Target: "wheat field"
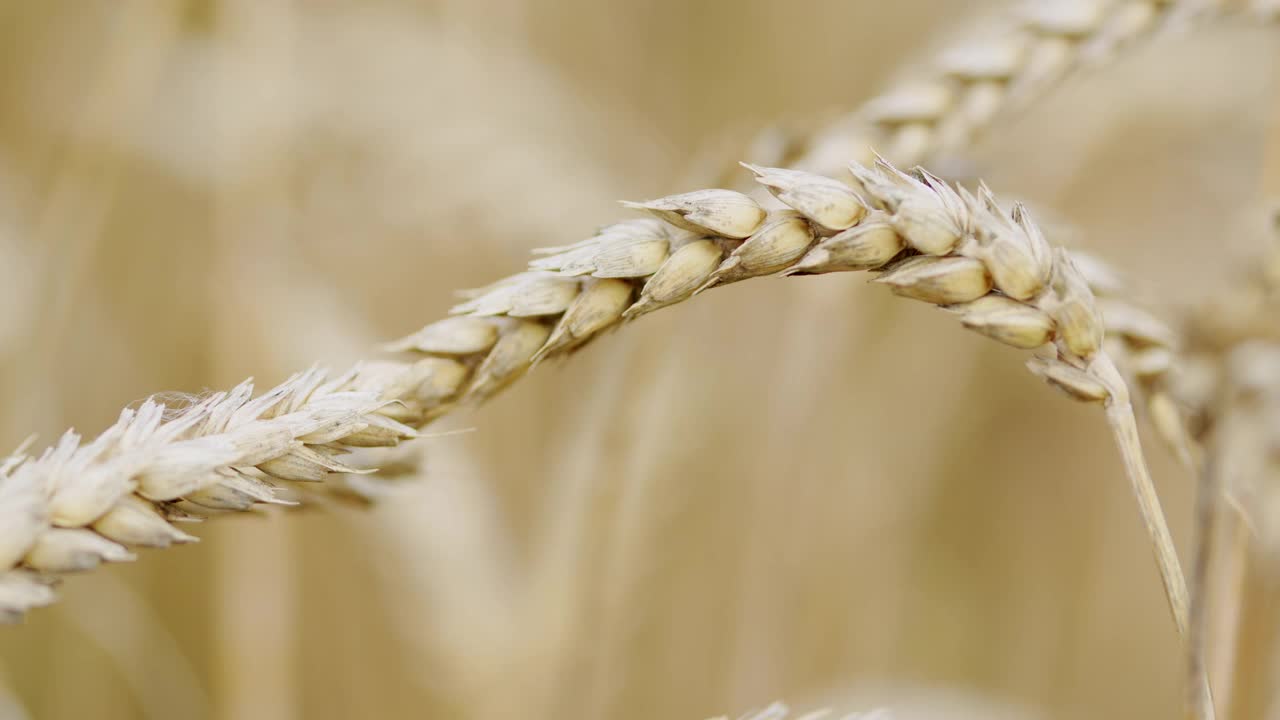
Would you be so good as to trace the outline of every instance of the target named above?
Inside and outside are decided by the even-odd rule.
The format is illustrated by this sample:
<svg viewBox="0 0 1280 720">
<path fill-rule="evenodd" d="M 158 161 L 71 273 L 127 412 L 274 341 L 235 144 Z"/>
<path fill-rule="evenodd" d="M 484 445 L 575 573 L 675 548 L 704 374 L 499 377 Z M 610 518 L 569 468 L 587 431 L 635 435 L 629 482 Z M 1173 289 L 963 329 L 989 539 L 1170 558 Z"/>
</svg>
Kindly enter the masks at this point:
<svg viewBox="0 0 1280 720">
<path fill-rule="evenodd" d="M 833 719 L 1214 717 L 1197 675 L 1206 671 L 1221 719 L 1278 717 L 1280 485 L 1273 458 L 1280 425 L 1280 224 L 1280 34 L 1270 2 L 1037 0 L 1031 3 L 606 0 L 0 0 L 0 448 L 31 455 L 0 470 L 0 618 L 0 686 L 0 718 L 783 718 L 828 708 Z M 70 427 L 85 446 L 40 458 Z M 1142 438 L 1139 451 L 1120 412 L 1131 397 Z"/>
</svg>

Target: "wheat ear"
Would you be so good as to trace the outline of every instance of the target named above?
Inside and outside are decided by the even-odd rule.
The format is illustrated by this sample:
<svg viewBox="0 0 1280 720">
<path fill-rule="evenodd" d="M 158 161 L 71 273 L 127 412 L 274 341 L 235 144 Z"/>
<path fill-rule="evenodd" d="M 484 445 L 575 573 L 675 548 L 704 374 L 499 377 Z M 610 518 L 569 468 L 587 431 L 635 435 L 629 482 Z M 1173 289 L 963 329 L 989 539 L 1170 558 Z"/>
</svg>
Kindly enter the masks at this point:
<svg viewBox="0 0 1280 720">
<path fill-rule="evenodd" d="M 749 197 L 729 190 L 705 190 L 629 205 L 656 215 L 656 219 L 621 222 L 575 245 L 546 250 L 527 271 L 475 292 L 451 316 L 388 346 L 391 351 L 414 351 L 428 356 L 414 364 L 389 363 L 380 374 L 361 368 L 326 384 L 316 373 L 305 374 L 254 401 L 246 390 L 207 401 L 163 423 L 161 405 L 149 403 L 94 442 L 83 446 L 72 436 L 37 460 L 13 463 L 0 486 L 0 507 L 7 515 L 4 566 L 57 572 L 126 556 L 123 544 L 164 544 L 187 539 L 161 516 L 173 500 L 189 502 L 188 493 L 230 486 L 248 496 L 275 497 L 256 483 L 281 475 L 302 453 L 312 474 L 346 470 L 320 463 L 344 446 L 395 442 L 413 436 L 412 423 L 425 423 L 459 403 L 484 400 L 545 359 L 566 354 L 618 324 L 720 285 L 769 274 L 797 275 L 872 269 L 894 292 L 950 309 L 968 327 L 1018 348 L 1050 350 L 1028 363 L 1031 370 L 1074 397 L 1105 404 L 1156 549 L 1168 599 L 1180 629 L 1185 627 L 1185 586 L 1136 442 L 1126 385 L 1102 348 L 1104 324 L 1086 280 L 1063 249 L 1053 250 L 1021 206 L 1006 214 L 984 186 L 977 194 L 953 189 L 922 170 L 911 176 L 883 163 L 851 167 L 867 198 L 839 181 L 801 171 L 751 167 L 758 180 L 787 207 L 770 213 Z M 1 578 L 22 584 L 37 601 L 47 601 L 28 572 L 14 569 Z M 123 519 L 146 523 L 150 533 L 112 536 Z M 90 525 L 116 542 L 101 546 L 98 534 L 75 531 Z M 73 539 L 71 549 L 46 553 L 42 547 Z M 338 427 L 322 432 L 312 428 L 324 418 Z M 376 391 L 360 393 L 372 375 Z"/>
<path fill-rule="evenodd" d="M 1180 26 L 1235 6 L 1234 0 L 1087 0 L 1064 2 L 1043 1 L 1020 3 L 990 23 L 986 31 L 971 32 L 938 54 L 934 62 L 911 80 L 898 83 L 871 101 L 825 125 L 802 146 L 791 166 L 825 175 L 839 174 L 850 159 L 871 162 L 873 146 L 902 167 L 928 162 L 969 147 L 1002 115 L 1007 115 L 1037 99 L 1074 70 L 1101 66 L 1118 55 L 1119 51 L 1170 26 Z M 1255 15 L 1269 20 L 1267 8 L 1259 2 Z"/>
<path fill-rule="evenodd" d="M 27 609 L 53 603 L 52 579 L 59 575 L 90 569 L 101 563 L 133 560 L 130 547 L 165 547 L 197 540 L 173 524 L 223 512 L 248 510 L 260 504 L 295 504 L 287 487 L 322 486 L 326 479 L 372 471 L 350 466 L 342 456 L 353 448 L 388 447 L 417 436 L 416 428 L 427 421 L 441 391 L 466 371 L 451 360 L 431 358 L 412 363 L 373 361 L 336 376 L 313 368 L 254 398 L 251 381 L 175 410 L 155 398 L 122 412 L 117 422 L 90 443 L 71 431 L 37 457 L 28 457 L 23 448 L 0 463 L 0 576 L 0 621 L 17 621 Z M 341 492 L 359 492 L 361 485 L 349 483 Z"/>
</svg>

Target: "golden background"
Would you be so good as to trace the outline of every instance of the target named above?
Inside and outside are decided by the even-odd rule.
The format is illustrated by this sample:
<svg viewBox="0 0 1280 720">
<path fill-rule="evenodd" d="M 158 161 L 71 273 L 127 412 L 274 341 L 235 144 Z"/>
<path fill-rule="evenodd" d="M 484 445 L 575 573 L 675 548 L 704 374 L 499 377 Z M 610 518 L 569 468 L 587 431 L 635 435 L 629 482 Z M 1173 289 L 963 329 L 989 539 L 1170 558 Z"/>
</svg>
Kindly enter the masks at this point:
<svg viewBox="0 0 1280 720">
<path fill-rule="evenodd" d="M 1096 409 L 1063 401 L 1022 369 L 1022 355 L 962 330 L 940 312 L 900 301 L 856 275 L 744 283 L 632 324 L 565 363 L 542 368 L 488 406 L 439 425 L 475 431 L 425 440 L 426 473 L 382 506 L 221 519 L 198 528 L 203 542 L 68 580 L 59 603 L 0 634 L 0 718 L 705 718 L 784 700 L 799 710 L 892 708 L 898 718 L 1173 718 L 1181 705 L 1178 645 L 1118 458 Z M 444 314 L 454 293 L 521 269 L 530 248 L 575 241 L 624 212 L 615 204 L 713 183 L 758 128 L 809 127 L 866 99 L 997 2 L 827 0 L 0 0 L 0 448 L 36 432 L 48 443 L 69 425 L 93 435 L 126 406 L 156 391 L 225 388 L 252 374 L 265 387 L 316 361 L 341 364 Z M 1280 55 L 1274 31 L 1227 23 L 1143 45 L 1104 70 L 1083 74 L 999 127 L 965 160 L 999 192 L 1028 199 L 1074 243 L 1116 263 L 1158 307 L 1181 308 L 1212 292 L 1263 241 L 1259 183 Z M 1145 443 L 1182 551 L 1189 550 L 1191 482 L 1152 437 Z"/>
</svg>

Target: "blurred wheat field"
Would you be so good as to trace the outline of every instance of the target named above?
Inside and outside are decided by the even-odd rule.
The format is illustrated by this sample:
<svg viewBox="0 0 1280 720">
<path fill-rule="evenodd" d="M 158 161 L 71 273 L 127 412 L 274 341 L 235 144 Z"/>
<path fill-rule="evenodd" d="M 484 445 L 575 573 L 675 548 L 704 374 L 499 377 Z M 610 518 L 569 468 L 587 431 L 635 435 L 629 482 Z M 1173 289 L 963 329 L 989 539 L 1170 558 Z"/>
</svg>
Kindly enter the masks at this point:
<svg viewBox="0 0 1280 720">
<path fill-rule="evenodd" d="M 337 508 L 228 519 L 200 527 L 201 545 L 159 553 L 66 582 L 62 602 L 0 633 L 0 717 L 93 718 L 698 718 L 746 712 L 782 698 L 796 708 L 893 709 L 897 718 L 1146 718 L 1178 713 L 1181 658 L 1116 456 L 1089 409 L 1062 403 L 1020 368 L 1021 357 L 847 275 L 739 285 L 637 323 L 444 426 L 474 431 L 421 441 L 425 470 L 390 501 L 366 510 Z M 0 448 L 74 427 L 91 434 L 150 392 L 228 387 L 252 374 L 267 386 L 316 361 L 340 365 L 444 312 L 457 290 L 521 269 L 530 248 L 572 242 L 620 214 L 615 202 L 705 185 L 761 126 L 808 126 L 858 103 L 990 5 L 935 2 L 470 0 L 7 0 L 0 16 Z M 1263 244 L 1260 146 L 1275 121 L 1278 41 L 1273 30 L 1226 24 L 1145 44 L 1102 73 L 1082 75 L 1005 123 L 961 164 L 1069 223 L 1076 242 L 1133 273 L 1145 296 L 1174 307 L 1192 305 L 1224 282 L 1231 264 L 1201 262 L 1206 244 L 1240 262 Z M 1151 437 L 1147 450 L 1182 552 L 1189 552 L 1192 480 Z"/>
</svg>

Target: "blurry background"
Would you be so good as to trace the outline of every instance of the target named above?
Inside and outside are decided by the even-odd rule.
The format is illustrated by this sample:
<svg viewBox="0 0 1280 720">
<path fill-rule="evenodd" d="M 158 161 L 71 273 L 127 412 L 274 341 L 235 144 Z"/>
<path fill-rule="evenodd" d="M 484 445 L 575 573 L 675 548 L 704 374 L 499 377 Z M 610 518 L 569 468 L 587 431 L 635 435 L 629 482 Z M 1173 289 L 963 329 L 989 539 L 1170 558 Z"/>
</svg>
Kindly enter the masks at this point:
<svg viewBox="0 0 1280 720">
<path fill-rule="evenodd" d="M 543 368 L 486 407 L 436 426 L 476 431 L 425 441 L 425 475 L 383 506 L 224 519 L 199 528 L 204 542 L 69 580 L 61 603 L 0 634 L 0 718 L 701 718 L 786 700 L 799 709 L 893 707 L 901 718 L 1173 717 L 1180 703 L 1178 646 L 1118 459 L 1095 409 L 1062 400 L 1021 369 L 1022 355 L 968 333 L 928 306 L 900 302 L 855 274 L 740 284 L 630 326 L 562 365 Z M 455 292 L 521 269 L 531 247 L 576 241 L 620 214 L 615 200 L 647 198 L 712 182 L 762 126 L 808 126 L 859 103 L 993 2 L 756 0 L 0 0 L 0 448 L 38 432 L 45 443 L 71 425 L 91 434 L 150 392 L 228 387 L 251 374 L 268 385 L 313 362 L 344 363 L 443 314 Z M 1258 184 L 1280 45 L 1262 29 L 1224 26 L 1147 45 L 1101 75 L 1079 77 L 997 131 L 968 161 L 998 190 L 1026 198 L 1069 226 L 1072 241 L 1116 262 L 1160 305 L 1173 309 L 1209 294 L 1263 237 Z M 1146 445 L 1183 551 L 1187 550 L 1191 484 L 1152 437 Z"/>
</svg>

